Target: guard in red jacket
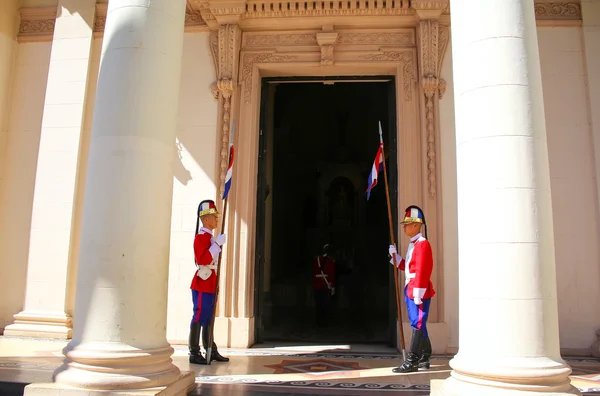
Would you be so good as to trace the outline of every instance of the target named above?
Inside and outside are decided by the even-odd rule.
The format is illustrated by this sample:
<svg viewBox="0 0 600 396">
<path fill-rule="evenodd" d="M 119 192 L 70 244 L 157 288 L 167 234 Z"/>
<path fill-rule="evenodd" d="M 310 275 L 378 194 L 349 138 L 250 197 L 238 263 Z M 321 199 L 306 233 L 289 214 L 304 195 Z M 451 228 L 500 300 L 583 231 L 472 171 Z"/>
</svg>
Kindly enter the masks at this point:
<svg viewBox="0 0 600 396">
<path fill-rule="evenodd" d="M 190 363 L 197 364 L 207 364 L 206 358 L 201 354 L 199 344 L 200 332 L 202 334 L 203 347 L 207 350 L 210 332 L 214 330 L 209 326 L 215 307 L 216 275 L 218 258 L 222 247 L 226 241 L 225 235 L 221 234 L 213 239 L 213 230 L 217 228 L 219 214 L 213 200 L 206 200 L 201 202 L 198 208 L 198 214 L 195 239 L 193 244 L 196 269 L 191 285 L 193 304 L 193 315 L 190 328 L 189 341 Z M 214 341 L 212 345 L 211 361 L 226 362 L 230 360 L 220 355 Z M 198 228 L 201 220 L 202 227 Z"/>
<path fill-rule="evenodd" d="M 328 256 L 329 245 L 327 244 L 322 247 L 322 254 L 316 257 L 313 262 L 313 289 L 315 298 L 316 314 L 317 326 L 327 326 L 328 320 L 329 310 L 331 299 L 335 292 L 335 261 Z"/>
<path fill-rule="evenodd" d="M 400 366 L 392 370 L 397 373 L 417 372 L 419 368 L 430 368 L 429 358 L 433 352 L 426 325 L 430 307 L 431 299 L 435 294 L 431 278 L 433 267 L 433 258 L 431 246 L 427 239 L 421 233 L 422 227 L 426 227 L 424 214 L 419 207 L 412 205 L 406 209 L 406 213 L 402 223 L 405 234 L 410 240 L 405 259 L 398 255 L 395 246 L 391 245 L 389 251 L 391 255 L 396 254 L 397 266 L 405 272 L 405 284 L 404 293 L 408 316 L 413 331 L 410 349 L 406 361 Z"/>
</svg>

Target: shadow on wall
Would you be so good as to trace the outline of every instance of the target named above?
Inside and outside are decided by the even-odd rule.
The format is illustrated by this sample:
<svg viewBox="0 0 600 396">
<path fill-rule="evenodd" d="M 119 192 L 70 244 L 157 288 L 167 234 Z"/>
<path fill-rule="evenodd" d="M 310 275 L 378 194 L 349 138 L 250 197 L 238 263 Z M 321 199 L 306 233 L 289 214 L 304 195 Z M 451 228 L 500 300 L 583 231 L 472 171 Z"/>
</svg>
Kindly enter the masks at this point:
<svg viewBox="0 0 600 396">
<path fill-rule="evenodd" d="M 176 156 L 177 160 L 175 160 L 173 172 L 175 177 L 182 185 L 186 186 L 192 180 L 192 176 L 191 172 L 187 169 L 183 163 L 183 153 L 184 149 L 180 141 L 179 142 L 178 138 L 175 144 Z"/>
</svg>

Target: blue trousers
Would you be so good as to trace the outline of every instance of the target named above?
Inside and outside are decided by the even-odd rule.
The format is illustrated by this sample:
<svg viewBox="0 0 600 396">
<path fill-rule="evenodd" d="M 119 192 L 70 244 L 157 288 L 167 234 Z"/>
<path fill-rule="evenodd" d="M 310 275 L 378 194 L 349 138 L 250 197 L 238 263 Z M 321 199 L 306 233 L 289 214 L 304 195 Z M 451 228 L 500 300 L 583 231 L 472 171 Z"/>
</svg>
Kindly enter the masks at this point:
<svg viewBox="0 0 600 396">
<path fill-rule="evenodd" d="M 427 338 L 428 334 L 426 325 L 430 308 L 431 298 L 423 299 L 422 304 L 416 305 L 413 300 L 408 296 L 407 287 L 405 287 L 404 291 L 407 310 L 409 320 L 411 327 L 415 330 L 422 330 L 423 334 L 423 337 Z"/>
<path fill-rule="evenodd" d="M 200 322 L 201 327 L 208 327 L 209 324 L 212 317 L 214 306 L 214 300 L 215 294 L 213 293 L 200 292 L 192 289 L 193 311 L 193 315 L 192 320 L 190 326 L 194 323 Z"/>
</svg>

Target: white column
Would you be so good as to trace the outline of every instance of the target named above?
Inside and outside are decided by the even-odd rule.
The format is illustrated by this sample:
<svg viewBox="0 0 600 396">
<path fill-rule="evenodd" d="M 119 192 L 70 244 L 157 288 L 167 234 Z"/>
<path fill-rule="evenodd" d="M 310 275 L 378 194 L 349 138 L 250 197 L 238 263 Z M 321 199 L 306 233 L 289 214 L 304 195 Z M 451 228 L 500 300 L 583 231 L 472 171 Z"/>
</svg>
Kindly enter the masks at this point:
<svg viewBox="0 0 600 396">
<path fill-rule="evenodd" d="M 570 367 L 561 359 L 559 350 L 558 321 L 549 171 L 540 68 L 533 0 L 451 0 L 451 12 L 456 124 L 459 256 L 459 352 L 451 362 L 452 375 L 442 386 L 445 395 L 494 395 L 543 393 L 547 395 L 578 394 L 569 381 Z"/>
<path fill-rule="evenodd" d="M 72 326 L 70 313 L 67 306 L 69 287 L 69 277 L 75 266 L 71 261 L 71 240 L 76 187 L 79 164 L 79 151 L 82 129 L 84 124 L 85 102 L 95 14 L 95 0 L 59 0 L 48 75 L 37 166 L 27 269 L 27 285 L 24 310 L 14 316 L 15 323 L 6 327 L 4 334 L 14 336 L 27 336 L 70 339 Z"/>
<path fill-rule="evenodd" d="M 65 349 L 66 364 L 54 374 L 58 384 L 90 389 L 135 389 L 168 385 L 180 379 L 180 372 L 170 359 L 173 350 L 166 340 L 167 289 L 173 174 L 173 166 L 186 0 L 111 0 L 109 4 L 98 81 L 85 195 L 76 297 L 73 340 Z"/>
</svg>

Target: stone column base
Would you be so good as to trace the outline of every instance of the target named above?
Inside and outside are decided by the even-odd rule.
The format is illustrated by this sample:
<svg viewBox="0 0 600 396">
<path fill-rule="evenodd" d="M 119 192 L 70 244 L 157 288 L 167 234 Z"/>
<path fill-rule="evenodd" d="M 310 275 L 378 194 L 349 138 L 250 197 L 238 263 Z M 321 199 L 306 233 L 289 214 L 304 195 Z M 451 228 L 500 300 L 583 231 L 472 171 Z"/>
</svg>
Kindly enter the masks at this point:
<svg viewBox="0 0 600 396">
<path fill-rule="evenodd" d="M 46 383 L 32 384 L 25 387 L 24 396 L 54 396 L 60 394 L 72 396 L 185 396 L 195 388 L 195 372 L 182 372 L 178 380 L 167 386 L 135 390 L 103 390 L 93 391 L 95 390 L 73 388 L 57 383 Z"/>
<path fill-rule="evenodd" d="M 539 392 L 533 391 L 524 391 L 510 388 L 511 385 L 508 382 L 506 388 L 461 382 L 451 377 L 445 380 L 436 379 L 430 380 L 430 396 L 473 396 L 477 395 L 494 396 L 533 396 L 537 395 L 554 396 L 581 395 L 578 389 L 572 386 L 567 386 L 563 389 L 549 390 L 541 386 Z"/>
<path fill-rule="evenodd" d="M 6 336 L 30 337 L 39 338 L 64 339 L 70 339 L 72 336 L 72 318 L 64 313 L 45 313 L 24 311 L 14 315 L 15 323 L 5 327 L 4 334 Z"/>
</svg>

